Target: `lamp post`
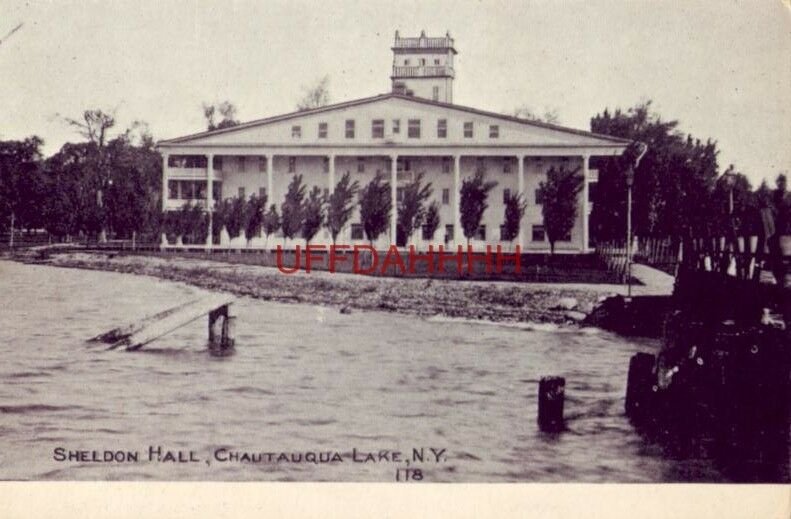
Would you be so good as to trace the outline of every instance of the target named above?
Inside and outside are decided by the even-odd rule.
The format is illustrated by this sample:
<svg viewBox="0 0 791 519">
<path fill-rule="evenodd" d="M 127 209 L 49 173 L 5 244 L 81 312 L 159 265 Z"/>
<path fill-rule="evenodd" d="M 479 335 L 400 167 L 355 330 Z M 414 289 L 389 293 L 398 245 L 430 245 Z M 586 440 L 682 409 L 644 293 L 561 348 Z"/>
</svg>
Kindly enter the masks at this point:
<svg viewBox="0 0 791 519">
<path fill-rule="evenodd" d="M 631 224 L 632 202 L 632 188 L 634 181 L 634 170 L 632 166 L 629 166 L 626 172 L 627 198 L 627 224 L 626 243 L 627 265 L 627 273 L 628 297 L 630 300 L 632 295 L 631 284 L 631 272 L 632 262 L 631 247 L 632 243 L 631 236 Z"/>
</svg>

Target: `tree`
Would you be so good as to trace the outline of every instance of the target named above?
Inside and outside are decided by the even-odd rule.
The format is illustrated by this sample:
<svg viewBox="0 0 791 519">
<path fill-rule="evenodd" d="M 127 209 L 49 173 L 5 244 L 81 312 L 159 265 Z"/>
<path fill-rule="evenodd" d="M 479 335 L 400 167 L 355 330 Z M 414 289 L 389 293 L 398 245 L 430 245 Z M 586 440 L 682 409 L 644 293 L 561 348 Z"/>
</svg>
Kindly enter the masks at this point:
<svg viewBox="0 0 791 519">
<path fill-rule="evenodd" d="M 269 236 L 279 230 L 281 226 L 281 220 L 279 215 L 275 204 L 271 204 L 269 211 L 264 215 L 262 224 L 263 228 L 266 238 L 265 247 L 268 240 Z"/>
<path fill-rule="evenodd" d="M 433 240 L 436 232 L 440 225 L 439 206 L 436 201 L 432 201 L 427 210 L 423 227 L 424 236 L 429 240 Z"/>
<path fill-rule="evenodd" d="M 313 109 L 328 105 L 330 101 L 329 92 L 329 77 L 328 75 L 318 79 L 312 86 L 303 86 L 303 98 L 297 103 L 297 111 L 303 111 Z"/>
<path fill-rule="evenodd" d="M 527 206 L 527 202 L 523 198 L 521 194 L 515 194 L 508 192 L 505 197 L 504 204 L 504 212 L 503 233 L 500 239 L 511 242 L 519 236 L 521 225 L 521 221 L 524 215 Z"/>
<path fill-rule="evenodd" d="M 231 239 L 235 238 L 241 235 L 242 231 L 246 226 L 245 218 L 248 214 L 246 211 L 246 203 L 244 197 L 235 197 L 230 200 L 229 212 L 226 217 L 225 226 Z"/>
<path fill-rule="evenodd" d="M 10 244 L 13 245 L 13 234 L 16 227 L 29 227 L 39 224 L 38 209 L 43 193 L 44 180 L 40 172 L 41 148 L 43 141 L 37 137 L 31 137 L 21 141 L 0 141 L 0 229 L 7 224 L 10 229 Z"/>
<path fill-rule="evenodd" d="M 488 207 L 487 200 L 489 192 L 498 184 L 493 181 L 484 181 L 484 171 L 480 168 L 473 177 L 464 179 L 461 189 L 460 196 L 460 209 L 461 223 L 464 235 L 467 239 L 468 247 L 472 237 L 475 236 L 480 226 L 484 212 Z"/>
<path fill-rule="evenodd" d="M 222 228 L 226 227 L 233 208 L 233 199 L 225 199 L 217 203 L 212 212 L 212 242 L 216 244 L 220 244 Z"/>
<path fill-rule="evenodd" d="M 379 172 L 374 178 L 366 187 L 361 190 L 359 195 L 361 220 L 365 234 L 371 244 L 383 233 L 388 229 L 390 213 L 392 206 L 391 194 L 390 193 L 391 188 L 389 182 L 384 181 L 384 176 Z"/>
<path fill-rule="evenodd" d="M 431 196 L 433 192 L 432 185 L 429 181 L 426 185 L 422 185 L 424 175 L 421 171 L 408 185 L 404 187 L 402 198 L 398 205 L 397 222 L 398 228 L 407 242 L 410 238 L 416 229 L 420 229 L 423 224 L 425 216 L 425 209 L 424 204 Z"/>
<path fill-rule="evenodd" d="M 202 107 L 204 116 L 209 131 L 237 126 L 239 122 L 236 118 L 237 110 L 236 106 L 228 100 L 215 104 L 211 104 L 203 103 Z M 216 119 L 219 114 L 221 120 L 216 123 Z"/>
<path fill-rule="evenodd" d="M 573 227 L 577 215 L 578 195 L 582 188 L 583 180 L 582 176 L 577 174 L 580 168 L 568 172 L 564 167 L 557 169 L 553 166 L 547 173 L 547 180 L 540 183 L 539 188 L 539 199 L 541 200 L 543 221 L 550 247 L 551 254 L 554 254 L 555 243 L 568 238 Z"/>
<path fill-rule="evenodd" d="M 302 209 L 305 196 L 306 187 L 302 182 L 302 175 L 295 175 L 289 184 L 285 199 L 281 206 L 281 227 L 285 238 L 292 239 L 301 231 L 303 220 Z"/>
<path fill-rule="evenodd" d="M 327 202 L 327 208 L 326 225 L 329 231 L 334 245 L 336 244 L 337 237 L 350 219 L 354 209 L 353 204 L 353 200 L 359 190 L 359 185 L 358 181 L 351 182 L 350 173 L 346 172 L 341 179 L 336 185 L 333 191 L 329 196 Z"/>
<path fill-rule="evenodd" d="M 260 234 L 262 227 L 267 200 L 267 193 L 263 193 L 259 196 L 252 194 L 245 206 L 245 237 L 249 247 L 252 238 Z"/>
<path fill-rule="evenodd" d="M 302 213 L 302 220 L 301 233 L 307 244 L 310 242 L 324 223 L 324 208 L 325 200 L 321 188 L 314 186 L 310 192 L 308 198 L 303 201 L 301 213 Z"/>
<path fill-rule="evenodd" d="M 88 109 L 83 112 L 81 119 L 77 119 L 59 115 L 68 125 L 72 127 L 82 136 L 89 141 L 97 145 L 100 149 L 103 148 L 107 140 L 108 131 L 115 126 L 116 122 L 115 117 L 115 110 L 109 111 L 105 111 L 101 109 Z"/>
<path fill-rule="evenodd" d="M 200 244 L 205 243 L 208 227 L 208 221 L 207 216 L 200 205 L 194 205 L 186 202 L 179 210 L 176 214 L 177 224 L 177 236 L 181 236 L 185 243 L 192 244 Z"/>
<path fill-rule="evenodd" d="M 515 117 L 535 122 L 541 122 L 551 124 L 559 124 L 559 117 L 558 110 L 554 108 L 545 107 L 543 115 L 538 115 L 531 107 L 524 105 L 514 109 L 512 115 Z"/>
</svg>

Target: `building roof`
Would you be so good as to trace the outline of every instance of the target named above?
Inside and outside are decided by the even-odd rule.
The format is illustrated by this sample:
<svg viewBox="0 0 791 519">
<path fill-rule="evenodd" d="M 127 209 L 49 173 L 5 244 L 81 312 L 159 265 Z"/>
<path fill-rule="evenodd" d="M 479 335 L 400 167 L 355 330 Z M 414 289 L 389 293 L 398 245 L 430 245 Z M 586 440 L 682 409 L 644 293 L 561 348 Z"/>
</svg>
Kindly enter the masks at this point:
<svg viewBox="0 0 791 519">
<path fill-rule="evenodd" d="M 534 121 L 521 118 L 483 110 L 461 105 L 441 102 L 418 97 L 394 93 L 387 93 L 374 96 L 347 101 L 307 110 L 293 112 L 247 122 L 231 127 L 196 133 L 170 139 L 158 141 L 157 146 L 182 144 L 195 139 L 238 131 L 288 120 L 310 115 L 333 111 L 395 98 L 417 103 L 459 111 L 540 128 L 544 128 L 574 135 L 596 138 L 612 144 L 623 145 L 631 144 L 630 140 L 610 136 L 562 126 L 538 121 Z"/>
</svg>

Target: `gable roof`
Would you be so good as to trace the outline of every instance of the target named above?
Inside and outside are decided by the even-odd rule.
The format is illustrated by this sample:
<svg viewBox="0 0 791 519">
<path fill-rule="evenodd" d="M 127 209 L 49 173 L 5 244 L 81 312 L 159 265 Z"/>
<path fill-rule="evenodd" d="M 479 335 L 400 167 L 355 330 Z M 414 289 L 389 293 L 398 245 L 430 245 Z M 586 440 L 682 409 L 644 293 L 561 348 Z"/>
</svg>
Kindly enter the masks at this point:
<svg viewBox="0 0 791 519">
<path fill-rule="evenodd" d="M 499 113 L 482 110 L 467 106 L 430 100 L 424 98 L 394 93 L 388 93 L 364 98 L 332 104 L 312 109 L 297 111 L 238 124 L 231 127 L 200 132 L 166 140 L 159 141 L 157 145 L 181 144 L 196 139 L 238 131 L 288 120 L 372 103 L 388 99 L 398 99 L 488 117 L 535 127 L 557 131 L 569 134 L 594 138 L 613 144 L 627 145 L 633 142 L 629 140 L 543 122 L 524 119 Z"/>
</svg>

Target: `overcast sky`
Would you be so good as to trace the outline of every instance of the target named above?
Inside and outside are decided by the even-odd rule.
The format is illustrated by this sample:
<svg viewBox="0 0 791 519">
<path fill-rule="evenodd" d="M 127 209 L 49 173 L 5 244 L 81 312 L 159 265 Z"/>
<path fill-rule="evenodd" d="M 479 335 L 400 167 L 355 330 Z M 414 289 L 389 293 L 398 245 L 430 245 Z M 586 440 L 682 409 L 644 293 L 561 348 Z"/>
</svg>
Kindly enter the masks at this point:
<svg viewBox="0 0 791 519">
<path fill-rule="evenodd" d="M 683 131 L 719 141 L 722 169 L 732 162 L 755 182 L 791 168 L 791 11 L 788 0 L 633 1 L 615 0 L 553 1 L 275 1 L 37 1 L 0 0 L 0 38 L 21 22 L 24 26 L 0 45 L 0 140 L 37 134 L 45 140 L 47 154 L 78 137 L 54 116 L 58 113 L 76 117 L 86 108 L 116 109 L 122 129 L 136 119 L 147 121 L 156 139 L 170 138 L 204 129 L 201 103 L 228 99 L 237 105 L 243 121 L 292 111 L 301 95 L 301 87 L 328 73 L 333 103 L 390 91 L 391 43 L 397 28 L 403 36 L 417 36 L 423 28 L 429 36 L 443 36 L 448 29 L 456 42 L 454 102 L 487 110 L 508 111 L 525 104 L 535 110 L 556 109 L 563 125 L 589 130 L 589 118 L 607 107 L 627 108 L 649 98 L 664 119 L 678 119 Z"/>
</svg>

